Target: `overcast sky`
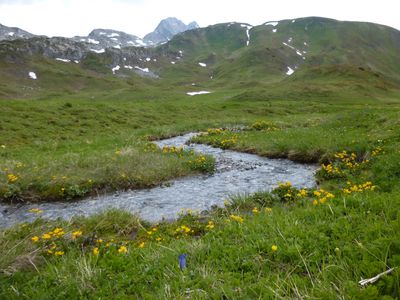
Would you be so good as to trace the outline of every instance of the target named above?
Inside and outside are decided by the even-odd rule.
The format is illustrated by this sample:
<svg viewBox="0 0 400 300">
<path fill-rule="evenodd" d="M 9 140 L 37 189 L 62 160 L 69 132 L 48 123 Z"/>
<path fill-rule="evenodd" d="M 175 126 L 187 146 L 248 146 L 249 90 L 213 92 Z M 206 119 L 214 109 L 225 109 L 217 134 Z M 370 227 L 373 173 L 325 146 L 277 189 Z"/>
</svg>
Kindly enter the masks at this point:
<svg viewBox="0 0 400 300">
<path fill-rule="evenodd" d="M 334 18 L 339 20 L 366 21 L 383 24 L 400 29 L 400 0 L 272 0 L 159 0 L 0 0 L 0 23 L 7 26 L 19 27 L 35 34 L 42 34 L 52 36 L 62 36 L 87 35 L 93 28 L 106 28 L 124 31 L 141 37 L 154 30 L 160 20 L 169 17 L 176 17 L 187 23 L 195 20 L 202 27 L 212 24 L 234 21 L 250 23 L 256 25 L 269 21 L 310 16 L 318 16 Z"/>
</svg>

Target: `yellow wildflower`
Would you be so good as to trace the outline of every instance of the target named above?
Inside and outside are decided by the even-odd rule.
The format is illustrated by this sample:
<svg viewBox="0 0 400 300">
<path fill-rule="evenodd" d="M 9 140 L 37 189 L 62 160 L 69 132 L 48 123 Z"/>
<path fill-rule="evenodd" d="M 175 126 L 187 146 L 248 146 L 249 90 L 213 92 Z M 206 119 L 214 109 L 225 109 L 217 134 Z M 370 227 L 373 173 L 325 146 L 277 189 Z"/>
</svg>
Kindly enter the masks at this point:
<svg viewBox="0 0 400 300">
<path fill-rule="evenodd" d="M 159 242 L 163 239 L 161 237 L 157 237 L 156 240 L 158 242 Z"/>
<path fill-rule="evenodd" d="M 214 225 L 213 221 L 209 221 L 208 224 L 207 226 L 206 224 L 206 229 L 210 230 L 214 228 L 215 225 Z"/>
<path fill-rule="evenodd" d="M 120 248 L 118 250 L 119 253 L 127 253 L 128 250 L 127 247 L 122 245 L 121 247 L 120 245 Z"/>
<path fill-rule="evenodd" d="M 272 251 L 275 252 L 278 250 L 278 246 L 276 245 L 272 245 L 271 248 Z"/>
<path fill-rule="evenodd" d="M 79 231 L 76 231 L 72 233 L 72 239 L 76 239 L 78 237 L 82 235 L 82 231 L 78 230 Z"/>
<path fill-rule="evenodd" d="M 236 215 L 230 215 L 230 217 L 231 219 L 240 223 L 243 223 L 244 221 L 245 220 L 241 217 Z"/>
<path fill-rule="evenodd" d="M 138 246 L 138 248 L 144 248 L 145 244 L 145 242 L 141 242 Z"/>
<path fill-rule="evenodd" d="M 258 208 L 256 207 L 255 206 L 252 210 L 253 214 L 258 214 L 259 212 Z"/>
<path fill-rule="evenodd" d="M 98 239 L 97 238 L 96 243 L 100 244 L 104 242 L 103 241 L 102 239 Z"/>
<path fill-rule="evenodd" d="M 8 174 L 7 177 L 9 182 L 13 183 L 14 182 L 18 180 L 18 177 L 16 175 L 12 174 Z"/>
<path fill-rule="evenodd" d="M 55 228 L 52 233 L 51 231 L 49 234 L 54 236 L 56 237 L 60 237 L 64 235 L 65 233 L 62 228 Z"/>
<path fill-rule="evenodd" d="M 265 212 L 269 213 L 272 212 L 272 208 L 268 207 L 266 207 L 265 210 Z"/>
<path fill-rule="evenodd" d="M 60 256 L 64 255 L 64 251 L 57 251 L 56 253 L 55 251 L 55 256 Z"/>
<path fill-rule="evenodd" d="M 93 247 L 92 253 L 97 256 L 99 253 L 99 249 L 100 248 L 96 247 L 94 249 Z"/>
<path fill-rule="evenodd" d="M 321 193 L 317 191 L 314 191 L 313 194 L 318 197 L 322 196 L 321 195 Z"/>
<path fill-rule="evenodd" d="M 51 235 L 48 233 L 46 233 L 42 235 L 42 239 L 49 240 L 47 239 L 51 239 Z"/>
<path fill-rule="evenodd" d="M 36 242 L 38 242 L 40 238 L 37 236 L 35 236 L 31 238 L 31 241 Z"/>
<path fill-rule="evenodd" d="M 307 196 L 307 190 L 303 189 L 301 189 L 297 195 L 299 197 L 303 197 Z"/>
</svg>

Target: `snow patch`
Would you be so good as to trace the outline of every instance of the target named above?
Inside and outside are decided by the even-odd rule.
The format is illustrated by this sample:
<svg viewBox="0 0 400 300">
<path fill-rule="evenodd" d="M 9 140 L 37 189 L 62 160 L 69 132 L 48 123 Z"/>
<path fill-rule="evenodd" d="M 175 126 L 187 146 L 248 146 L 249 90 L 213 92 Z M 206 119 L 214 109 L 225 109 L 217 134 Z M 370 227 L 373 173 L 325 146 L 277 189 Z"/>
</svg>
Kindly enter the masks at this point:
<svg viewBox="0 0 400 300">
<path fill-rule="evenodd" d="M 175 65 L 177 63 L 175 61 L 171 61 L 171 64 Z"/>
<path fill-rule="evenodd" d="M 89 38 L 88 41 L 88 43 L 92 44 L 96 44 L 96 45 L 100 43 L 99 41 L 92 39 Z"/>
<path fill-rule="evenodd" d="M 129 69 L 131 70 L 134 68 L 132 66 L 126 65 L 124 67 L 125 69 Z"/>
<path fill-rule="evenodd" d="M 198 64 L 202 67 L 206 67 L 208 66 L 204 63 L 200 62 Z"/>
<path fill-rule="evenodd" d="M 32 71 L 28 73 L 29 77 L 34 80 L 38 79 L 37 78 L 37 75 L 33 72 Z"/>
<path fill-rule="evenodd" d="M 112 47 L 116 49 L 121 49 L 121 46 L 120 45 L 116 45 Z"/>
<path fill-rule="evenodd" d="M 115 74 L 116 71 L 120 70 L 120 66 L 118 65 L 113 68 L 112 69 L 113 74 Z"/>
<path fill-rule="evenodd" d="M 246 46 L 249 46 L 250 40 L 250 30 L 251 30 L 253 26 L 244 24 L 241 24 L 241 27 L 246 28 L 246 35 L 247 37 Z"/>
<path fill-rule="evenodd" d="M 272 22 L 267 22 L 263 25 L 269 26 L 268 25 L 276 27 L 274 26 L 276 26 L 280 23 L 276 21 L 270 21 Z"/>
<path fill-rule="evenodd" d="M 285 73 L 290 76 L 291 75 L 294 73 L 294 70 L 288 66 L 287 69 L 288 67 L 288 71 Z"/>
<path fill-rule="evenodd" d="M 146 43 L 144 42 L 140 39 L 136 39 L 136 43 L 142 46 L 146 46 Z"/>
<path fill-rule="evenodd" d="M 302 43 L 306 46 L 308 46 L 308 44 L 306 42 Z"/>
<path fill-rule="evenodd" d="M 153 59 L 154 62 L 157 62 L 157 59 Z"/>
<path fill-rule="evenodd" d="M 86 39 L 83 38 L 79 40 L 82 42 L 86 42 Z"/>
<path fill-rule="evenodd" d="M 275 33 L 277 32 L 277 29 L 273 29 L 272 32 Z"/>
<path fill-rule="evenodd" d="M 121 36 L 117 33 L 113 33 L 107 36 L 110 38 L 114 37 L 118 37 Z"/>
<path fill-rule="evenodd" d="M 147 62 L 151 61 L 151 58 L 147 57 L 146 60 Z"/>
<path fill-rule="evenodd" d="M 97 49 L 90 49 L 90 51 L 100 54 L 101 53 L 105 53 L 105 49 L 95 50 Z"/>
<path fill-rule="evenodd" d="M 81 61 L 75 60 L 73 61 L 77 64 L 81 63 L 79 62 Z"/>
<path fill-rule="evenodd" d="M 295 19 L 291 21 L 291 23 L 295 23 L 296 20 Z"/>
<path fill-rule="evenodd" d="M 104 32 L 100 32 L 99 35 L 106 35 L 106 33 Z"/>
<path fill-rule="evenodd" d="M 135 69 L 137 69 L 144 72 L 148 73 L 149 71 L 149 69 L 147 68 L 140 68 L 139 66 L 135 66 Z"/>
<path fill-rule="evenodd" d="M 293 39 L 291 36 L 288 40 L 288 43 L 291 43 Z"/>
<path fill-rule="evenodd" d="M 118 40 L 117 38 L 111 38 L 111 40 L 115 41 L 119 41 Z"/>
<path fill-rule="evenodd" d="M 200 91 L 198 92 L 187 92 L 186 94 L 190 96 L 199 95 L 205 94 L 209 94 L 211 92 L 207 91 Z"/>
<path fill-rule="evenodd" d="M 14 36 L 15 33 L 14 32 L 10 32 L 9 31 L 8 36 L 12 36 L 10 37 Z"/>
<path fill-rule="evenodd" d="M 283 45 L 284 45 L 292 49 L 292 50 L 296 51 L 296 54 L 300 56 L 303 56 L 302 52 L 294 47 L 284 42 L 283 41 Z"/>
<path fill-rule="evenodd" d="M 283 45 L 284 45 L 296 51 L 297 49 L 290 45 L 284 42 L 283 41 Z"/>
<path fill-rule="evenodd" d="M 56 58 L 57 61 L 66 62 L 64 63 L 69 63 L 72 61 L 68 59 Z"/>
</svg>

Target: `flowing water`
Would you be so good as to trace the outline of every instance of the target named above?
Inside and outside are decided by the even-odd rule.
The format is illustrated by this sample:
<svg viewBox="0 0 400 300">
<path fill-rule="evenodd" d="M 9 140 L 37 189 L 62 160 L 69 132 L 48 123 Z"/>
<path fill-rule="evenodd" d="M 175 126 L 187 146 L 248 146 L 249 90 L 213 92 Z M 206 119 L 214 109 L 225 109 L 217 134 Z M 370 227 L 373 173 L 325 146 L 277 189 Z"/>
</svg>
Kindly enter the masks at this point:
<svg viewBox="0 0 400 300">
<path fill-rule="evenodd" d="M 74 216 L 81 215 L 88 216 L 112 208 L 123 209 L 137 214 L 143 219 L 154 222 L 163 219 L 174 219 L 182 209 L 205 210 L 214 205 L 222 206 L 225 199 L 232 195 L 244 194 L 273 189 L 280 182 L 290 181 L 295 187 L 313 187 L 315 183 L 314 175 L 316 170 L 316 166 L 295 163 L 285 159 L 268 159 L 256 155 L 221 149 L 201 144 L 191 144 L 184 147 L 200 153 L 214 156 L 216 160 L 216 172 L 211 175 L 201 175 L 183 178 L 171 181 L 163 186 L 148 189 L 120 192 L 110 195 L 102 195 L 72 202 L 61 202 L 15 205 L 0 204 L 0 227 L 7 227 L 16 223 L 33 221 L 38 216 L 28 211 L 33 208 L 43 209 L 42 218 L 51 219 L 61 218 L 68 219 Z M 168 146 L 182 146 L 196 134 L 192 133 L 156 142 L 159 147 Z"/>
</svg>

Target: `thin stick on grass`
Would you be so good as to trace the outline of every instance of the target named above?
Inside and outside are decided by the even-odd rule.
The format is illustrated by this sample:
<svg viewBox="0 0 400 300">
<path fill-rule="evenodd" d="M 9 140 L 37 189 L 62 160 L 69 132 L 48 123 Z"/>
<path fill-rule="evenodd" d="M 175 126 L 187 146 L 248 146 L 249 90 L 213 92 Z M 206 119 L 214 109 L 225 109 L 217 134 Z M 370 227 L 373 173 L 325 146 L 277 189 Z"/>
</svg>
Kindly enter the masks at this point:
<svg viewBox="0 0 400 300">
<path fill-rule="evenodd" d="M 374 283 L 380 279 L 380 277 L 384 276 L 385 275 L 390 273 L 396 269 L 394 268 L 392 268 L 379 274 L 371 278 L 367 279 L 363 279 L 359 281 L 359 284 L 362 286 L 364 286 L 370 283 Z"/>
</svg>

